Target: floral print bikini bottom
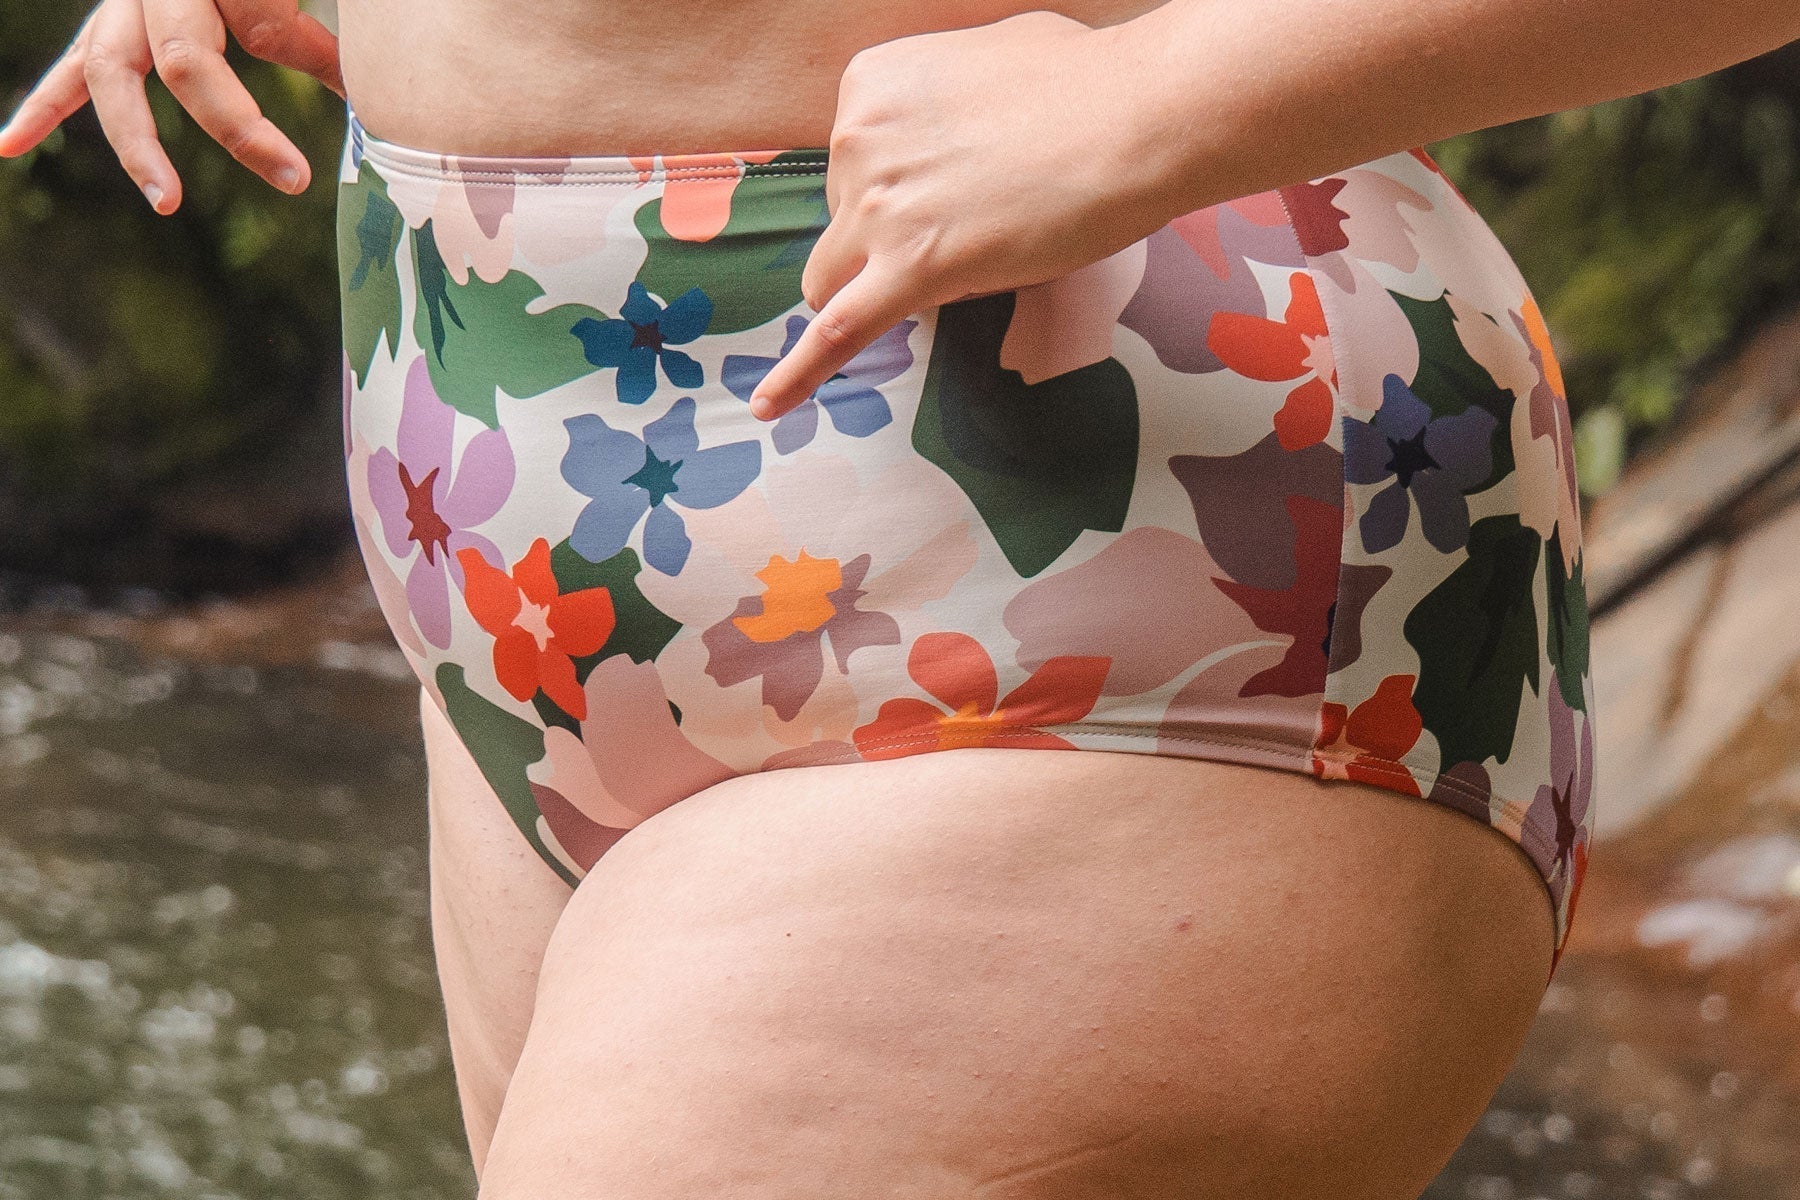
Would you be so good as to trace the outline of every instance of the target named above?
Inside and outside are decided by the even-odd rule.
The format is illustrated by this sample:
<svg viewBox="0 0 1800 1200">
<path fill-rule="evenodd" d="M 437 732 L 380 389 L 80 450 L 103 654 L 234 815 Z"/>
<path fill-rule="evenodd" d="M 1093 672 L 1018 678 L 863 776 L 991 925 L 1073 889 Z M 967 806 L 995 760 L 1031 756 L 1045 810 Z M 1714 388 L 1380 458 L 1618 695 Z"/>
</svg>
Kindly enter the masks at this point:
<svg viewBox="0 0 1800 1200">
<path fill-rule="evenodd" d="M 1563 384 L 1540 310 L 1500 241 L 1422 148 L 1183 215 L 1127 249 L 1056 280 L 912 313 L 777 422 L 751 416 L 750 391 L 808 323 L 800 272 L 826 220 L 826 149 L 527 159 L 442 155 L 373 138 L 350 112 L 338 184 L 346 451 L 355 525 L 375 593 L 402 649 L 530 844 L 572 882 L 631 826 L 710 785 L 743 773 L 980 746 L 1125 751 L 1221 760 L 1359 781 L 1450 807 L 1511 839 L 1545 882 L 1555 919 L 1554 974 L 1590 852 L 1594 742 L 1578 499 Z"/>
</svg>

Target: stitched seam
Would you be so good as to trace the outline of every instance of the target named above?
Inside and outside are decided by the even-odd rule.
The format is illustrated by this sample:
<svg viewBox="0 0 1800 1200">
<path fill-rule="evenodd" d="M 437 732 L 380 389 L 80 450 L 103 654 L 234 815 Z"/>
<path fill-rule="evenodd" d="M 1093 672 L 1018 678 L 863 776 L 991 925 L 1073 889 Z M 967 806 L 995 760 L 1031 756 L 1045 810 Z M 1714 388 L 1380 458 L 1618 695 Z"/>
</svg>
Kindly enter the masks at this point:
<svg viewBox="0 0 1800 1200">
<path fill-rule="evenodd" d="M 1332 393 L 1332 428 L 1341 434 L 1343 418 L 1343 397 L 1350 389 L 1345 360 L 1350 349 L 1349 341 L 1339 339 L 1343 323 L 1326 300 L 1327 291 L 1321 284 L 1321 273 L 1305 250 L 1283 190 L 1278 188 L 1275 193 L 1286 220 L 1286 227 L 1301 258 L 1306 275 L 1318 298 L 1337 378 Z M 1314 724 L 1314 753 L 1318 749 L 1324 729 L 1324 706 L 1329 700 L 1334 658 L 1340 653 L 1343 644 L 1338 626 L 1349 609 L 1345 593 L 1347 546 L 1354 523 L 1344 519 L 1339 539 L 1337 577 L 1331 621 L 1327 634 L 1331 647 L 1320 688 L 1321 697 Z M 1351 502 L 1347 473 L 1347 455 L 1340 449 L 1340 478 L 1341 510 L 1348 518 Z"/>
<path fill-rule="evenodd" d="M 1261 750 L 1288 757 L 1309 766 L 1313 758 L 1341 765 L 1354 764 L 1385 774 L 1427 784 L 1430 791 L 1441 787 L 1466 799 L 1490 804 L 1496 798 L 1508 811 L 1523 813 L 1530 807 L 1489 787 L 1485 789 L 1453 775 L 1375 755 L 1348 755 L 1323 753 L 1316 749 L 1297 749 L 1294 744 L 1265 739 L 1246 738 L 1238 739 L 1159 733 L 1152 727 L 1098 729 L 1062 726 L 1019 727 L 1006 731 L 981 734 L 981 741 L 1037 739 L 1046 736 L 1131 738 L 1231 748 Z M 940 742 L 939 736 L 908 735 L 867 740 L 861 744 L 871 750 Z M 821 765 L 835 762 L 862 761 L 861 748 L 810 759 L 793 765 Z M 1521 822 L 1521 830 L 1539 849 L 1554 849 L 1539 828 Z"/>
<path fill-rule="evenodd" d="M 826 164 L 746 164 L 741 167 L 715 165 L 684 167 L 658 167 L 641 170 L 565 171 L 452 169 L 399 160 L 373 150 L 365 143 L 364 158 L 387 172 L 442 182 L 549 187 L 571 185 L 629 185 L 686 178 L 729 178 L 788 175 L 825 175 Z"/>
<path fill-rule="evenodd" d="M 1487 802 L 1498 798 L 1509 815 L 1517 818 L 1520 830 L 1520 841 L 1529 843 L 1551 861 L 1553 871 L 1555 866 L 1556 848 L 1554 836 L 1527 822 L 1530 805 L 1494 792 L 1491 787 L 1486 790 L 1468 784 L 1456 777 L 1421 768 L 1421 772 L 1432 776 L 1432 787 L 1444 787 L 1475 802 Z M 1338 312 L 1335 302 L 1327 303 L 1325 293 L 1320 291 L 1320 302 L 1332 340 L 1334 362 L 1339 373 L 1340 387 L 1337 399 L 1336 415 L 1340 420 L 1345 419 L 1342 409 L 1342 397 L 1350 393 L 1351 372 L 1355 361 L 1347 342 L 1341 346 L 1335 332 L 1349 324 Z M 1433 170 L 1434 177 L 1485 226 L 1486 222 L 1456 184 L 1421 145 L 1396 153 L 1420 156 Z M 1562 904 L 1552 888 L 1552 901 L 1560 925 Z M 1347 511 L 1350 505 L 1350 487 L 1347 477 L 1348 464 L 1346 457 L 1345 502 Z M 1355 523 L 1346 522 L 1344 544 L 1348 544 Z M 1316 280 L 1318 272 L 1313 263 L 1313 256 L 1303 255 Z M 1336 252 L 1340 257 L 1350 254 L 1348 245 L 1344 250 Z M 1548 889 L 1550 882 L 1544 872 L 1540 872 Z M 1340 585 L 1342 580 L 1342 558 L 1340 564 Z M 1283 197 L 1284 211 L 1288 211 Z M 1341 349 L 1346 352 L 1341 355 L 1337 352 Z M 1372 760 L 1364 758 L 1365 765 Z M 1391 762 L 1384 759 L 1375 761 Z"/>
<path fill-rule="evenodd" d="M 1408 768 L 1406 763 L 1380 757 L 1326 752 L 1315 745 L 1313 752 L 1316 758 L 1345 765 L 1352 763 L 1377 774 L 1423 776 L 1431 792 L 1441 788 L 1477 804 L 1490 804 L 1497 798 L 1509 816 L 1517 817 L 1519 833 L 1513 840 L 1524 854 L 1527 843 L 1550 863 L 1549 870 L 1539 869 L 1536 860 L 1525 854 L 1549 896 L 1553 914 L 1553 938 L 1563 925 L 1564 901 L 1550 877 L 1557 867 L 1554 837 L 1526 820 L 1530 805 L 1498 793 L 1490 786 L 1486 790 L 1434 768 Z M 1350 323 L 1319 284 L 1320 271 L 1313 256 L 1303 251 L 1284 193 L 1276 191 L 1308 273 L 1317 289 L 1340 385 L 1333 396 L 1333 417 L 1340 427 L 1346 419 L 1343 398 L 1351 393 L 1357 366 L 1356 351 L 1348 340 Z M 1359 522 L 1346 520 L 1340 546 L 1338 601 L 1331 636 L 1334 653 L 1340 645 L 1336 620 L 1343 620 L 1346 550 Z M 1348 517 L 1352 502 L 1346 454 L 1343 465 L 1344 508 Z M 1469 203 L 1440 167 L 1436 174 L 1465 205 Z M 1328 662 L 1325 694 L 1321 702 L 1319 732 L 1323 731 L 1323 704 L 1329 700 L 1331 668 Z M 1350 246 L 1336 252 L 1342 258 L 1349 254 Z M 1490 818 L 1485 824 L 1497 829 Z"/>
<path fill-rule="evenodd" d="M 687 177 L 742 177 L 756 175 L 825 175 L 826 161 L 789 163 L 750 162 L 697 164 L 689 166 L 613 167 L 602 170 L 563 169 L 555 165 L 562 162 L 572 168 L 583 161 L 653 158 L 657 155 L 632 156 L 628 155 L 515 156 L 443 155 L 421 148 L 390 143 L 369 134 L 346 99 L 346 144 L 360 147 L 361 158 L 396 174 L 445 182 L 484 183 L 531 187 L 649 183 Z M 443 160 L 458 158 L 479 162 L 485 157 L 517 165 L 491 169 L 443 166 Z M 829 153 L 823 146 L 773 150 L 778 154 L 805 154 L 819 156 Z M 708 158 L 733 151 L 702 151 Z M 530 166 L 534 161 L 543 163 L 541 171 Z M 767 153 L 766 147 L 754 152 Z"/>
<path fill-rule="evenodd" d="M 1307 761 L 1305 751 L 1296 751 L 1293 745 L 1251 739 L 1239 740 L 1200 737 L 1188 735 L 1160 735 L 1149 730 L 1114 729 L 1100 730 L 1080 729 L 1065 735 L 1054 732 L 1056 726 L 1042 728 L 1022 728 L 1009 732 L 982 734 L 981 742 L 1011 739 L 1039 739 L 1045 736 L 1075 736 L 1088 737 L 1107 736 L 1258 750 L 1287 755 L 1303 763 Z M 870 749 L 896 748 L 901 746 L 939 743 L 938 736 L 886 738 L 866 741 L 862 745 Z M 841 752 L 792 765 L 810 765 L 863 760 L 863 752 L 859 749 Z"/>
<path fill-rule="evenodd" d="M 1489 802 L 1496 797 L 1512 811 L 1523 812 L 1528 807 L 1489 788 L 1484 789 L 1457 777 L 1395 759 L 1365 754 L 1326 753 L 1315 748 L 1297 749 L 1293 743 L 1253 738 L 1225 738 L 1161 733 L 1149 725 L 1135 728 L 1116 726 L 1100 729 L 1051 725 L 1047 726 L 1018 726 L 1013 729 L 979 735 L 981 741 L 1038 739 L 1044 736 L 1144 738 L 1165 742 L 1260 750 L 1289 757 L 1309 765 L 1314 758 L 1340 765 L 1354 764 L 1384 774 L 1416 781 L 1421 774 L 1432 788 L 1441 787 L 1474 801 Z M 936 734 L 899 736 L 865 740 L 861 745 L 873 749 L 938 743 L 941 739 Z M 861 760 L 861 749 L 807 760 L 807 764 Z M 1530 830 L 1540 847 L 1546 845 L 1534 827 L 1521 825 Z"/>
<path fill-rule="evenodd" d="M 1316 288 L 1331 344 L 1339 385 L 1333 396 L 1333 420 L 1340 425 L 1346 418 L 1342 398 L 1351 392 L 1353 353 L 1348 339 L 1348 322 L 1334 301 L 1327 301 L 1327 290 L 1321 287 L 1315 257 L 1305 252 L 1294 226 L 1292 212 L 1281 189 L 1275 190 L 1310 279 Z M 1342 765 L 1354 763 L 1364 769 L 1393 776 L 1427 774 L 1433 788 L 1441 787 L 1475 802 L 1487 802 L 1496 794 L 1490 789 L 1484 790 L 1438 770 L 1375 755 L 1332 753 L 1319 746 L 1316 741 L 1312 753 L 1319 759 Z M 1340 644 L 1336 622 L 1343 619 L 1345 566 L 1349 557 L 1345 551 L 1357 523 L 1347 521 L 1341 541 L 1336 614 L 1330 635 L 1335 653 Z M 1536 828 L 1523 823 L 1528 806 L 1506 797 L 1498 797 L 1511 813 L 1519 815 L 1521 828 L 1539 849 L 1554 852 L 1554 847 Z M 1347 512 L 1352 505 L 1345 458 L 1344 507 Z M 1323 730 L 1322 704 L 1329 701 L 1329 679 L 1332 672 L 1328 663 L 1326 693 L 1321 702 L 1319 731 Z M 1348 254 L 1347 248 L 1338 255 Z"/>
<path fill-rule="evenodd" d="M 1557 848 L 1553 834 L 1544 832 L 1540 826 L 1521 820 L 1521 837 L 1531 842 L 1535 848 L 1543 852 L 1552 862 L 1552 869 L 1554 869 Z M 1504 801 L 1510 805 L 1513 801 Z"/>
<path fill-rule="evenodd" d="M 1306 751 L 1296 751 L 1293 744 L 1264 739 L 1230 739 L 1159 733 L 1151 725 L 1136 728 L 1114 726 L 1101 729 L 1075 728 L 1071 736 L 1112 736 L 1132 738 L 1152 738 L 1162 741 L 1262 750 L 1278 754 L 1294 755 L 1305 761 Z M 1033 739 L 1045 736 L 1064 736 L 1056 731 L 1069 726 L 1016 726 L 1005 732 L 980 734 L 981 740 L 1016 739 Z M 908 745 L 938 743 L 940 738 L 934 735 L 898 736 L 868 740 L 861 744 L 871 748 L 889 748 Z"/>
</svg>

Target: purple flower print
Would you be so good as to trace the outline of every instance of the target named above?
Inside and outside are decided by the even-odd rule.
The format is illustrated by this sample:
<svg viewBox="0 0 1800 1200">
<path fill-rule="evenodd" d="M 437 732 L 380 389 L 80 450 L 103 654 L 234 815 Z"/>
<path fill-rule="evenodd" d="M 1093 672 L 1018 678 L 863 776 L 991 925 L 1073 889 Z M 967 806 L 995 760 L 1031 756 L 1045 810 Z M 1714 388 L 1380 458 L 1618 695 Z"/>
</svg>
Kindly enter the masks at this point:
<svg viewBox="0 0 1800 1200">
<path fill-rule="evenodd" d="M 456 411 L 439 399 L 432 386 L 423 355 L 408 370 L 394 450 L 380 448 L 368 459 L 368 486 L 389 551 L 398 559 L 413 559 L 405 583 L 408 605 L 420 632 L 435 646 L 448 648 L 451 638 L 449 582 L 464 583 L 456 552 L 474 546 L 493 561 L 504 561 L 492 541 L 470 530 L 494 516 L 510 494 L 515 478 L 515 459 L 504 431 L 486 428 L 469 439 L 459 456 L 453 453 Z"/>
<path fill-rule="evenodd" d="M 734 613 L 708 628 L 701 637 L 710 654 L 706 673 L 726 687 L 761 676 L 763 701 L 783 721 L 792 721 L 817 689 L 824 671 L 824 643 L 829 640 L 840 674 L 849 674 L 848 659 L 855 650 L 868 646 L 898 645 L 903 640 L 897 620 L 887 613 L 857 607 L 866 592 L 861 586 L 873 560 L 867 551 L 847 560 L 810 554 L 803 548 L 791 559 L 777 552 L 755 576 L 764 585 L 760 594 L 741 598 Z"/>
<path fill-rule="evenodd" d="M 615 382 L 619 402 L 640 405 L 653 394 L 656 384 L 656 366 L 659 360 L 671 384 L 680 388 L 697 388 L 703 384 L 703 371 L 699 363 L 684 352 L 667 348 L 672 344 L 690 343 L 703 334 L 711 321 L 714 304 L 699 287 L 690 288 L 665 307 L 658 305 L 641 282 L 632 280 L 620 317 L 600 321 L 586 316 L 575 322 L 570 331 L 582 342 L 586 359 L 597 367 L 617 367 Z"/>
<path fill-rule="evenodd" d="M 1553 678 L 1547 690 L 1550 743 L 1550 782 L 1540 785 L 1525 817 L 1525 825 L 1537 827 L 1552 854 L 1550 862 L 1542 864 L 1547 871 L 1554 864 L 1561 864 L 1565 886 L 1577 868 L 1576 849 L 1584 833 L 1593 788 L 1594 731 L 1591 719 L 1578 715 L 1564 700 L 1561 688 Z"/>
<path fill-rule="evenodd" d="M 569 538 L 571 547 L 592 562 L 604 561 L 623 549 L 640 520 L 644 520 L 643 555 L 645 562 L 667 576 L 679 573 L 692 547 L 682 518 L 673 505 L 707 509 L 724 503 L 741 493 L 761 470 L 761 444 L 746 440 L 700 449 L 694 423 L 696 404 L 690 395 L 678 399 L 665 414 L 645 426 L 643 438 L 612 427 L 596 414 L 581 414 L 564 420 L 571 440 L 560 467 L 564 478 L 591 501 L 578 516 Z"/>
<path fill-rule="evenodd" d="M 1344 425 L 1345 476 L 1349 483 L 1370 484 L 1392 481 L 1371 499 L 1359 522 L 1365 549 L 1374 554 L 1396 546 L 1406 534 L 1412 508 L 1416 503 L 1425 540 L 1443 554 L 1467 545 L 1469 517 L 1465 494 L 1488 477 L 1492 466 L 1490 438 L 1498 421 L 1488 410 L 1472 405 L 1459 414 L 1436 417 L 1397 374 L 1385 377 L 1383 401 L 1370 423 L 1347 418 Z"/>
<path fill-rule="evenodd" d="M 776 452 L 786 455 L 810 443 L 818 429 L 818 411 L 822 406 L 837 430 L 851 437 L 867 437 L 892 421 L 891 407 L 876 388 L 900 375 L 914 363 L 908 339 L 917 322 L 907 318 L 860 351 L 808 399 L 776 420 L 771 436 Z M 734 395 L 747 403 L 755 386 L 797 342 L 809 319 L 791 314 L 786 322 L 786 337 L 777 357 L 727 354 L 722 363 L 722 382 Z"/>
</svg>

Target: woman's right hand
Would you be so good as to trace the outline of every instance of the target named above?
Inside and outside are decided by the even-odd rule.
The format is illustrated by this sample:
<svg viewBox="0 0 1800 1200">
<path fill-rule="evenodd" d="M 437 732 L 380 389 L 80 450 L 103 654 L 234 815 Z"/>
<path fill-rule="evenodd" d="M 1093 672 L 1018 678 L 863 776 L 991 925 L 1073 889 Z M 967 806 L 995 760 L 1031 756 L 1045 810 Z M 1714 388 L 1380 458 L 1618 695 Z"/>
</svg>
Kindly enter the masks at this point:
<svg viewBox="0 0 1800 1200">
<path fill-rule="evenodd" d="M 24 154 L 91 98 L 105 135 L 125 169 L 159 214 L 174 213 L 181 200 L 181 182 L 160 141 L 145 91 L 145 78 L 153 68 L 181 104 L 232 156 L 283 192 L 298 194 L 310 183 L 310 164 L 293 142 L 267 119 L 223 55 L 228 31 L 252 56 L 302 71 L 344 97 L 335 36 L 310 15 L 298 11 L 298 0 L 100 0 L 64 53 L 42 77 L 0 131 L 0 158 Z"/>
</svg>

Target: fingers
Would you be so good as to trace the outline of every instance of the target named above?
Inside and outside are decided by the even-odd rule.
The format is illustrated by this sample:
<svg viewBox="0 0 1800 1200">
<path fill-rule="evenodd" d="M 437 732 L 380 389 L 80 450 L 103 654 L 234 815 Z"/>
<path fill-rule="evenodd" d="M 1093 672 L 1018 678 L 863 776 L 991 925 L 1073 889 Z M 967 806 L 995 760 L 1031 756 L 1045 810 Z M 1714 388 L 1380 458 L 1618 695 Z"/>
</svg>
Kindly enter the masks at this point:
<svg viewBox="0 0 1800 1200">
<path fill-rule="evenodd" d="M 792 347 L 754 389 L 750 404 L 752 414 L 762 420 L 773 420 L 803 402 L 856 355 L 913 310 L 922 306 L 923 299 L 904 269 L 888 258 L 869 258 L 858 273 L 833 294 Z"/>
<path fill-rule="evenodd" d="M 104 133 L 124 169 L 144 193 L 152 208 L 160 214 L 172 213 L 179 203 L 180 182 L 161 144 L 144 88 L 144 78 L 153 63 L 140 8 L 131 0 L 103 0 L 95 16 L 85 55 L 84 78 Z"/>
<path fill-rule="evenodd" d="M 862 269 L 867 259 L 867 252 L 855 248 L 855 243 L 861 239 L 851 233 L 849 218 L 832 219 L 821 233 L 810 250 L 801 275 L 801 292 L 807 303 L 816 311 L 822 311 L 828 300 Z"/>
<path fill-rule="evenodd" d="M 213 0 L 153 0 L 144 7 L 144 24 L 156 70 L 170 91 L 203 129 L 241 163 L 284 192 L 299 193 L 310 181 L 310 165 L 295 145 L 265 116 L 223 55 L 227 27 Z"/>
<path fill-rule="evenodd" d="M 89 95 L 83 72 L 84 55 L 95 14 L 90 13 L 70 45 L 29 92 L 18 108 L 0 129 L 0 157 L 15 157 L 33 148 L 64 120 L 87 102 Z"/>
<path fill-rule="evenodd" d="M 162 145 L 145 92 L 145 77 L 154 68 L 184 108 L 239 161 L 285 192 L 298 193 L 310 184 L 311 169 L 303 153 L 267 119 L 224 58 L 226 21 L 212 0 L 101 0 L 62 56 L 51 66 L 0 131 L 0 158 L 24 154 L 91 98 L 104 134 L 124 168 L 159 214 L 171 213 L 180 205 L 181 183 Z M 239 40 L 251 54 L 310 74 L 343 97 L 336 38 L 312 17 L 299 13 L 296 0 L 223 0 L 240 30 Z"/>
<path fill-rule="evenodd" d="M 302 72 L 318 80 L 341 98 L 345 98 L 337 39 L 322 23 L 298 9 L 298 0 L 217 0 L 218 8 L 236 40 L 250 55 Z"/>
</svg>

